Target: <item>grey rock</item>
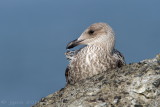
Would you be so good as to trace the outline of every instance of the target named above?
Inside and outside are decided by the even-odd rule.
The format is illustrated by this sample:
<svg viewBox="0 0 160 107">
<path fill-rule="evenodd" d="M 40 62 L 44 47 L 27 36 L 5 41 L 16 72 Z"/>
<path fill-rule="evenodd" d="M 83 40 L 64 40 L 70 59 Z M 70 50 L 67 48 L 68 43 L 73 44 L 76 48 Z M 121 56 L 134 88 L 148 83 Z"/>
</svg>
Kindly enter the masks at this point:
<svg viewBox="0 0 160 107">
<path fill-rule="evenodd" d="M 160 107 L 160 54 L 155 57 L 155 58 L 142 61 L 138 63 L 129 64 L 124 66 L 120 68 L 109 70 L 100 74 L 94 76 L 81 81 L 73 85 L 68 85 L 60 90 L 41 99 L 38 103 L 31 107 Z"/>
</svg>

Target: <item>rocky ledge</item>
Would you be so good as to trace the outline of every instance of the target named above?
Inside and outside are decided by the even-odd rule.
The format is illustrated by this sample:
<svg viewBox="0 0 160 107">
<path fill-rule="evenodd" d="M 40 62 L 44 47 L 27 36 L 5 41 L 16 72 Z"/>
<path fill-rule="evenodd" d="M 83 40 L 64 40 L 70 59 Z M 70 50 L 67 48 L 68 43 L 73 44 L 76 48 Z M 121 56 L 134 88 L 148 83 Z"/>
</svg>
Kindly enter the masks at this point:
<svg viewBox="0 0 160 107">
<path fill-rule="evenodd" d="M 74 85 L 68 85 L 57 92 L 51 94 L 46 97 L 41 99 L 38 103 L 31 107 L 160 107 L 160 54 L 155 57 L 155 58 L 142 61 L 138 63 L 129 64 L 120 68 L 109 70 L 93 77 L 79 82 Z"/>
</svg>

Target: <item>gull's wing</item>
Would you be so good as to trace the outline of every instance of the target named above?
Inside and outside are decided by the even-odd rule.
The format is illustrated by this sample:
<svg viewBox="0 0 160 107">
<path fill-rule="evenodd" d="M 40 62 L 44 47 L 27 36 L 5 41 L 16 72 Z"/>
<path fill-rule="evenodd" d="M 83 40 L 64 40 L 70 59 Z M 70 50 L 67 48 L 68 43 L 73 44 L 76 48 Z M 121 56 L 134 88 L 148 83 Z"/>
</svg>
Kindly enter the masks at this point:
<svg viewBox="0 0 160 107">
<path fill-rule="evenodd" d="M 121 52 L 120 52 L 116 49 L 114 49 L 113 52 L 113 57 L 115 57 L 118 61 L 117 65 L 118 63 L 118 67 L 120 67 L 126 64 L 125 61 L 124 57 Z"/>
</svg>

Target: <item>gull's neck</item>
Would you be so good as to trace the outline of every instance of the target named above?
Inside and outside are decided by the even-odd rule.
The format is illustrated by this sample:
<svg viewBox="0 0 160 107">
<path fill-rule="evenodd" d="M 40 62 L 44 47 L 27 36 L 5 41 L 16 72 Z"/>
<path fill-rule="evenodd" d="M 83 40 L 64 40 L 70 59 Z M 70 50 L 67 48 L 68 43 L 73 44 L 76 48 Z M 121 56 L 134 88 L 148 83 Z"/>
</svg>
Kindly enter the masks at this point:
<svg viewBox="0 0 160 107">
<path fill-rule="evenodd" d="M 115 39 L 114 35 L 109 35 L 108 37 L 107 35 L 107 39 L 105 36 L 102 36 L 98 38 L 92 43 L 88 44 L 89 47 L 94 47 L 101 48 L 101 50 L 107 52 L 108 54 L 112 54 L 113 52 L 114 47 L 115 43 Z"/>
</svg>

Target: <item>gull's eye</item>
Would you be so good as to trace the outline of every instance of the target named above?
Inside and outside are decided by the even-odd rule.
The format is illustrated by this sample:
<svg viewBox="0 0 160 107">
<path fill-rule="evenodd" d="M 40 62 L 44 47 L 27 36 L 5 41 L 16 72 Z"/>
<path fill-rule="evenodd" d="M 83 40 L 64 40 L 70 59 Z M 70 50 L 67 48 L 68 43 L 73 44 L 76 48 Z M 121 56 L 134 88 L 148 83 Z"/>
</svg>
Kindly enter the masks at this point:
<svg viewBox="0 0 160 107">
<path fill-rule="evenodd" d="M 89 29 L 88 34 L 92 35 L 94 32 L 94 30 L 90 30 Z"/>
</svg>

